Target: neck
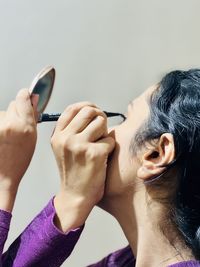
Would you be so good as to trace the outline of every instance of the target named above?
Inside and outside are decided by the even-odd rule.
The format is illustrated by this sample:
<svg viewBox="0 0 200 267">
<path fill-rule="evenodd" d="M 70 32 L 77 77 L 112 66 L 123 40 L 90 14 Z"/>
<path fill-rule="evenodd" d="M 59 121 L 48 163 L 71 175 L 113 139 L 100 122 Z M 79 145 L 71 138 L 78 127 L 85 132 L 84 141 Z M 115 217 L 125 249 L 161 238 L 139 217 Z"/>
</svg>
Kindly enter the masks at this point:
<svg viewBox="0 0 200 267">
<path fill-rule="evenodd" d="M 159 226 L 160 224 L 160 220 L 163 216 L 163 211 L 161 212 L 160 204 L 153 202 L 153 200 L 148 200 L 147 197 L 146 192 L 142 190 L 134 193 L 127 192 L 122 195 L 124 196 L 110 197 L 109 199 L 105 198 L 100 206 L 115 217 L 121 226 L 136 259 L 136 267 L 152 266 L 165 267 L 171 264 L 191 259 L 191 251 L 183 245 L 179 238 L 175 238 L 175 232 L 170 225 L 167 231 L 170 236 L 174 236 L 173 243 L 170 243 L 167 237 L 161 230 Z M 159 221 L 155 219 L 159 217 Z"/>
</svg>

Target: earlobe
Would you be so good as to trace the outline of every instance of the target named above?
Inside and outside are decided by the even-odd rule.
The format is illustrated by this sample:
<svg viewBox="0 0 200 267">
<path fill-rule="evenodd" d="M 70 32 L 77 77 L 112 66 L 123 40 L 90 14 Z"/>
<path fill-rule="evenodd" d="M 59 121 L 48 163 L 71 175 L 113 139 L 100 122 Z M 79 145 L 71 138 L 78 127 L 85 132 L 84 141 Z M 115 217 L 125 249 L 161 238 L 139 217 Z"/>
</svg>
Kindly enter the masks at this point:
<svg viewBox="0 0 200 267">
<path fill-rule="evenodd" d="M 153 146 L 152 144 L 149 149 L 144 152 L 140 159 L 141 165 L 138 169 L 137 173 L 137 177 L 144 180 L 152 179 L 154 177 L 158 176 L 163 173 L 166 168 L 165 166 L 167 165 L 174 160 L 175 155 L 175 151 L 173 135 L 169 133 L 165 133 L 161 135 L 161 136 Z"/>
</svg>

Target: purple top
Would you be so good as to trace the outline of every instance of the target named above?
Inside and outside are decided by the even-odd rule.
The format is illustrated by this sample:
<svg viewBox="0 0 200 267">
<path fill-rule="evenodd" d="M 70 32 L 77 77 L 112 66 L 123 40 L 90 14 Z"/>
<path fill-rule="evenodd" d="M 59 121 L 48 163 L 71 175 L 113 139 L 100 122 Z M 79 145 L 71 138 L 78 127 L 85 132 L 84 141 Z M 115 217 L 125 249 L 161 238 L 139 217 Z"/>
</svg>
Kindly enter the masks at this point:
<svg viewBox="0 0 200 267">
<path fill-rule="evenodd" d="M 12 244 L 7 251 L 3 255 L 3 248 L 8 234 L 11 218 L 11 214 L 0 209 L 0 250 L 1 256 L 0 267 L 58 267 L 69 257 L 80 236 L 84 226 L 70 231 L 65 234 L 55 227 L 53 220 L 55 215 L 55 211 L 52 199 L 48 204 L 33 220 L 16 240 Z M 135 259 L 129 246 L 126 247 L 113 253 L 112 253 L 97 263 L 90 265 L 90 267 L 131 267 L 135 266 Z M 169 267 L 200 267 L 200 261 L 188 261 L 186 262 L 182 262 L 168 266 Z"/>
</svg>

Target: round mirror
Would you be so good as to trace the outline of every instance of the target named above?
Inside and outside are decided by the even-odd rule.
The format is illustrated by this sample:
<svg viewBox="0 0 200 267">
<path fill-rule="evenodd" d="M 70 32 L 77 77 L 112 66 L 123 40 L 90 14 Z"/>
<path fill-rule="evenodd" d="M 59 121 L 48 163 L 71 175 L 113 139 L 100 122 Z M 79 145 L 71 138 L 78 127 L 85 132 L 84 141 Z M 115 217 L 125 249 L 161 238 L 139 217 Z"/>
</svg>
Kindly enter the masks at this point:
<svg viewBox="0 0 200 267">
<path fill-rule="evenodd" d="M 31 84 L 30 89 L 30 93 L 39 95 L 38 106 L 37 104 L 38 117 L 42 114 L 46 107 L 48 103 L 53 89 L 55 78 L 55 70 L 53 67 L 49 66 L 45 68 L 35 77 L 35 78 Z"/>
</svg>

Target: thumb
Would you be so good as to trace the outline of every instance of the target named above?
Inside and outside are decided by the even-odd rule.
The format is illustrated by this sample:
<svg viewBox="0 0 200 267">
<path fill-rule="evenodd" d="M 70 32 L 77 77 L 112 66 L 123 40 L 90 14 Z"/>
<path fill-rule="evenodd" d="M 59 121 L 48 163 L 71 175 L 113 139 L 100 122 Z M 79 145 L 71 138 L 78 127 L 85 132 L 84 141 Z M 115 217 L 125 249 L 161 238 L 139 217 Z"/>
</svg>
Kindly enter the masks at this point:
<svg viewBox="0 0 200 267">
<path fill-rule="evenodd" d="M 38 120 L 38 116 L 39 116 L 37 109 L 38 104 L 39 100 L 39 94 L 32 94 L 31 97 L 31 102 L 33 107 L 34 115 L 37 123 Z"/>
<path fill-rule="evenodd" d="M 6 113 L 5 111 L 0 111 L 0 119 L 4 117 Z"/>
</svg>

